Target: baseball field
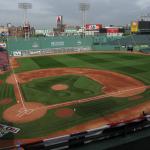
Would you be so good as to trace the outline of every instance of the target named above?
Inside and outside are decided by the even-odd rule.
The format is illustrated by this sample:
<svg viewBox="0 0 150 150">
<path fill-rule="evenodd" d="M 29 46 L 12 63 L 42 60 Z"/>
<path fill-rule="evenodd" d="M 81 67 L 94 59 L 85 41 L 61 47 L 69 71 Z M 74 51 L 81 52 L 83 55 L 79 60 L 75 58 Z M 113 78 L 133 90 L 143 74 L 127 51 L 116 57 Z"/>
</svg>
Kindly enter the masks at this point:
<svg viewBox="0 0 150 150">
<path fill-rule="evenodd" d="M 18 128 L 21 130 L 16 134 L 9 133 L 3 136 L 3 140 L 13 140 L 21 142 L 34 140 L 52 137 L 65 134 L 69 134 L 73 132 L 78 132 L 93 128 L 96 128 L 106 124 L 133 119 L 141 115 L 144 110 L 145 114 L 150 112 L 150 56 L 146 55 L 127 53 L 87 53 L 83 54 L 72 54 L 49 56 L 14 58 L 10 58 L 10 62 L 13 69 L 9 72 L 0 74 L 0 123 Z"/>
</svg>

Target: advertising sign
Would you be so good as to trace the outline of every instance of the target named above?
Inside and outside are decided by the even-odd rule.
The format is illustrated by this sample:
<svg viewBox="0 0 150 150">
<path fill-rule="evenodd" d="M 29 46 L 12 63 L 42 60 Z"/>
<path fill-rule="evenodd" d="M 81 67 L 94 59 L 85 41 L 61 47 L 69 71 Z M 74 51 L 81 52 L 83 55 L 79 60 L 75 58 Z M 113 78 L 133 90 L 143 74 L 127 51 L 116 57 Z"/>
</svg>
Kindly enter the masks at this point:
<svg viewBox="0 0 150 150">
<path fill-rule="evenodd" d="M 135 21 L 131 23 L 131 32 L 134 33 L 138 32 L 138 23 L 139 22 Z"/>
<path fill-rule="evenodd" d="M 55 42 L 51 42 L 51 45 L 52 47 L 63 46 L 65 45 L 64 41 L 57 41 Z"/>
<path fill-rule="evenodd" d="M 63 21 L 61 20 L 63 19 L 62 16 L 57 16 L 56 19 L 56 23 L 58 24 L 62 24 Z"/>
<path fill-rule="evenodd" d="M 85 27 L 87 31 L 92 31 L 99 30 L 103 27 L 102 26 L 101 24 L 86 24 L 86 26 Z"/>
<path fill-rule="evenodd" d="M 35 41 L 32 45 L 32 48 L 38 48 L 39 46 L 40 45 L 36 42 Z"/>
<path fill-rule="evenodd" d="M 112 33 L 119 33 L 119 28 L 107 28 L 107 33 L 111 34 Z"/>
<path fill-rule="evenodd" d="M 4 42 L 0 43 L 0 47 L 2 48 L 6 48 L 6 43 L 2 43 Z"/>
<path fill-rule="evenodd" d="M 0 125 L 0 137 L 2 137 L 7 134 L 10 133 L 12 133 L 17 134 L 20 130 L 21 129 L 17 128 L 5 125 L 1 124 Z"/>
<path fill-rule="evenodd" d="M 14 51 L 13 54 L 13 56 L 21 56 L 22 55 L 21 51 Z"/>
<path fill-rule="evenodd" d="M 77 33 L 77 29 L 65 29 L 65 33 Z"/>
</svg>

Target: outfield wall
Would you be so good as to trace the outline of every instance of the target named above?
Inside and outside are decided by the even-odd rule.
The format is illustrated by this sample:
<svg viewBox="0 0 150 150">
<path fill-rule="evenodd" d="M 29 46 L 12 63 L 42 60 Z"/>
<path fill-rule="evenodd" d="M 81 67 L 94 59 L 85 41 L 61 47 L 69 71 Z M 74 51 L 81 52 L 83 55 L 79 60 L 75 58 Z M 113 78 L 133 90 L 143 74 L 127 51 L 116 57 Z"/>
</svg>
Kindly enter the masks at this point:
<svg viewBox="0 0 150 150">
<path fill-rule="evenodd" d="M 98 51 L 112 51 L 116 50 L 118 51 L 127 50 L 128 45 L 133 45 L 135 51 L 136 50 L 140 50 L 141 46 L 145 46 L 146 45 L 135 45 L 135 39 L 134 41 L 134 42 L 130 40 L 131 36 L 123 37 L 109 37 L 102 35 L 100 36 L 88 36 L 84 37 L 78 36 L 67 36 L 47 37 L 33 37 L 29 39 L 19 38 L 8 38 L 7 45 L 7 49 L 10 55 L 15 56 L 24 56 L 41 55 L 52 54 L 65 53 L 82 52 L 95 50 Z M 142 39 L 141 44 L 148 41 L 146 40 L 142 36 L 142 38 L 140 36 L 140 40 Z M 136 36 L 136 39 L 139 39 L 139 37 L 137 38 Z M 140 43 L 136 42 L 139 44 L 141 43 L 139 42 Z"/>
<path fill-rule="evenodd" d="M 29 39 L 19 38 L 8 38 L 7 45 L 7 50 L 8 50 L 10 55 L 15 56 L 24 56 L 41 55 L 52 54 L 63 53 L 82 52 L 94 50 L 119 50 L 113 45 L 103 45 L 103 43 L 105 43 L 109 41 L 116 40 L 117 36 L 116 38 L 112 37 L 112 38 L 101 35 L 102 36 L 88 36 L 84 37 L 78 36 L 71 36 L 43 37 L 33 38 L 33 37 Z"/>
<path fill-rule="evenodd" d="M 75 51 L 79 51 L 84 50 L 82 51 L 87 51 L 91 50 L 91 46 L 93 42 L 93 38 L 91 37 L 82 38 L 78 36 L 72 36 L 70 37 L 42 37 L 26 39 L 22 38 L 12 38 L 8 39 L 7 44 L 7 50 L 8 50 L 10 55 L 18 56 L 37 55 L 42 54 L 40 55 L 54 53 L 59 53 Z"/>
</svg>

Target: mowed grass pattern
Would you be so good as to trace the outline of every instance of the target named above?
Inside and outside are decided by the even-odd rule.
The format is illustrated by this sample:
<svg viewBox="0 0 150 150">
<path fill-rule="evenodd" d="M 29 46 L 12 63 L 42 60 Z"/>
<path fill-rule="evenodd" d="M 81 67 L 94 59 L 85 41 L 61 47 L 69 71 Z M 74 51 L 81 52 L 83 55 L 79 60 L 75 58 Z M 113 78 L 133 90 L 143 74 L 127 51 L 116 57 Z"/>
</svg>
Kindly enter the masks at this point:
<svg viewBox="0 0 150 150">
<path fill-rule="evenodd" d="M 5 99 L 11 99 L 11 102 L 9 104 L 5 105 L 0 105 L 0 117 L 1 115 L 0 119 L 0 123 L 5 123 L 5 121 L 2 117 L 4 110 L 5 110 L 11 106 L 12 105 L 16 103 L 16 99 L 15 97 L 13 85 L 8 84 L 7 85 L 5 81 L 9 74 L 10 73 L 5 73 L 7 74 L 0 75 L 0 80 L 2 80 L 2 83 L 0 85 L 0 103 Z"/>
<path fill-rule="evenodd" d="M 25 58 L 18 59 L 19 63 L 21 64 L 21 68 L 16 69 L 16 72 L 28 71 L 32 70 L 50 68 L 74 67 L 91 68 L 106 70 L 116 71 L 122 73 L 132 76 L 146 83 L 146 84 L 150 84 L 150 56 L 138 55 L 139 54 L 134 55 L 130 54 L 113 54 L 93 53 L 91 54 L 77 54 L 50 56 L 41 57 Z M 144 78 L 142 77 L 146 77 L 146 81 Z"/>
<path fill-rule="evenodd" d="M 93 80 L 84 76 L 74 75 L 67 75 L 65 76 L 44 78 L 33 80 L 32 81 L 21 85 L 22 90 L 24 97 L 26 100 L 27 101 L 31 101 L 36 100 L 36 102 L 41 102 L 44 104 L 48 105 L 71 101 L 80 99 L 85 98 L 96 96 L 101 94 L 101 88 L 102 86 L 100 84 Z M 50 88 L 53 86 L 59 84 L 67 85 L 69 89 L 58 91 L 56 91 Z"/>
<path fill-rule="evenodd" d="M 146 56 L 135 54 L 137 55 L 127 54 L 117 54 L 95 53 L 89 54 L 82 54 L 49 56 L 42 57 L 24 58 L 18 59 L 19 63 L 20 63 L 21 67 L 14 70 L 19 73 L 19 72 L 28 71 L 39 69 L 52 68 L 72 67 L 91 68 L 103 70 L 108 70 L 117 72 L 128 75 L 141 81 L 148 85 L 150 84 L 150 56 Z M 72 109 L 76 108 L 75 114 L 70 118 L 58 118 L 55 114 L 57 110 L 49 110 L 47 114 L 42 118 L 36 121 L 23 124 L 14 124 L 14 126 L 18 127 L 22 130 L 19 134 L 15 135 L 17 139 L 18 138 L 27 138 L 43 136 L 47 135 L 51 133 L 72 127 L 81 123 L 84 123 L 91 120 L 99 118 L 127 108 L 133 107 L 144 102 L 150 101 L 150 88 L 144 92 L 145 93 L 140 94 L 141 98 L 133 101 L 130 100 L 130 98 L 115 98 L 111 97 L 91 102 L 82 104 L 78 104 L 73 106 L 67 107 Z M 49 84 L 48 87 L 44 85 L 36 83 L 38 86 L 34 87 L 36 85 L 23 85 L 26 93 L 30 92 L 31 87 L 38 96 L 39 86 L 43 87 L 49 88 Z M 44 104 L 46 99 L 42 101 L 40 102 Z M 43 92 L 43 97 L 44 97 L 44 91 L 40 91 Z M 45 93 L 47 90 L 45 88 Z"/>
</svg>

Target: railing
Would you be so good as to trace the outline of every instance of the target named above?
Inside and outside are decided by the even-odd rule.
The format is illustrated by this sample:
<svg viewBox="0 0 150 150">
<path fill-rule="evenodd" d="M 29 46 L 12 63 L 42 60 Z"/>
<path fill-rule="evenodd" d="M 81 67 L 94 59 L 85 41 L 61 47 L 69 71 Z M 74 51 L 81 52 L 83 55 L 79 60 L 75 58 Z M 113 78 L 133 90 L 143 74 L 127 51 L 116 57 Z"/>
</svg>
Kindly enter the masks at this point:
<svg viewBox="0 0 150 150">
<path fill-rule="evenodd" d="M 131 120 L 127 120 L 119 122 L 115 122 L 110 124 L 107 124 L 101 127 L 89 130 L 84 131 L 79 133 L 75 133 L 58 137 L 48 139 L 44 139 L 40 141 L 38 141 L 34 143 L 18 145 L 12 146 L 14 147 L 8 147 L 2 149 L 4 150 L 10 149 L 8 150 L 10 150 L 14 148 L 22 148 L 26 150 L 31 150 L 40 149 L 44 150 L 49 149 L 54 150 L 58 149 L 60 150 L 70 148 L 76 146 L 84 145 L 92 142 L 106 140 L 114 138 L 120 136 L 125 136 L 132 133 L 138 132 L 147 128 L 150 128 L 150 115 L 146 115 L 143 111 L 140 116 L 137 118 Z"/>
</svg>

